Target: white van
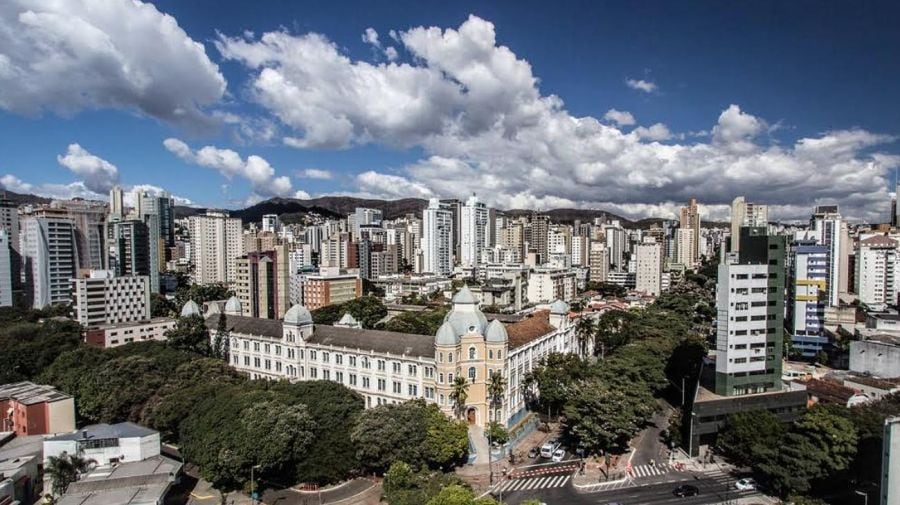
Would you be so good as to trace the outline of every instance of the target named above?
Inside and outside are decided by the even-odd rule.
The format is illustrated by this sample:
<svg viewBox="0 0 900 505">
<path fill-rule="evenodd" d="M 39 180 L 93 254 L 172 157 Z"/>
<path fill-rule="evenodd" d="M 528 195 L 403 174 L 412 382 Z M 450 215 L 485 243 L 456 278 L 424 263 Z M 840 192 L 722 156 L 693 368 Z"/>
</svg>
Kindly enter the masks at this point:
<svg viewBox="0 0 900 505">
<path fill-rule="evenodd" d="M 542 446 L 540 453 L 543 458 L 551 458 L 556 450 L 560 447 L 560 443 L 555 439 L 549 441 Z"/>
</svg>

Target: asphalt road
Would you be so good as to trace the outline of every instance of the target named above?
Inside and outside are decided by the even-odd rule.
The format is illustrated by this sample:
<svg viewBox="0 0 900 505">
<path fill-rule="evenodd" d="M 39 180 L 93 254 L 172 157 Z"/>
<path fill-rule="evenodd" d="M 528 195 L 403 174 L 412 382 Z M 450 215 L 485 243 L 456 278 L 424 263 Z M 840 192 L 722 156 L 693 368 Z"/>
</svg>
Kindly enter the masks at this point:
<svg viewBox="0 0 900 505">
<path fill-rule="evenodd" d="M 523 491 L 517 491 L 503 495 L 503 504 L 516 505 L 527 499 L 536 498 L 550 505 L 603 505 L 614 502 L 624 505 L 692 505 L 715 504 L 759 494 L 754 491 L 737 492 L 734 488 L 735 479 L 729 475 L 719 477 L 701 477 L 697 479 L 691 478 L 680 481 L 623 488 L 611 491 L 588 493 L 581 493 L 572 486 L 570 481 L 563 487 L 544 489 L 534 489 Z M 699 496 L 681 498 L 673 496 L 672 490 L 680 484 L 690 484 L 700 488 Z"/>
</svg>

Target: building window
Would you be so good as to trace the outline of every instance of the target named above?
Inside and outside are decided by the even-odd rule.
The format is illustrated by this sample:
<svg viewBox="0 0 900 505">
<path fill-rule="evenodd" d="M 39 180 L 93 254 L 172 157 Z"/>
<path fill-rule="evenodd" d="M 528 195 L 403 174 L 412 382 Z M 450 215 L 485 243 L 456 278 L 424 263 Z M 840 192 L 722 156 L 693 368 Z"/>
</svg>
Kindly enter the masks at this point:
<svg viewBox="0 0 900 505">
<path fill-rule="evenodd" d="M 335 378 L 336 382 L 341 383 L 343 383 L 343 372 L 339 371 L 336 371 L 335 374 Z"/>
<path fill-rule="evenodd" d="M 440 405 L 444 405 L 445 403 L 445 398 L 444 394 L 440 394 L 439 399 L 439 403 Z"/>
<path fill-rule="evenodd" d="M 264 352 L 268 354 L 269 353 L 271 352 L 271 348 L 270 344 L 264 344 Z"/>
<path fill-rule="evenodd" d="M 280 361 L 276 361 L 275 364 L 275 369 L 277 372 L 281 372 L 282 370 L 282 364 Z"/>
<path fill-rule="evenodd" d="M 247 341 L 243 341 L 243 349 L 246 351 L 250 350 L 249 349 L 249 342 Z"/>
<path fill-rule="evenodd" d="M 328 352 L 323 352 L 322 355 L 322 362 L 325 363 L 329 363 L 330 356 Z"/>
<path fill-rule="evenodd" d="M 438 383 L 441 384 L 445 383 L 444 382 L 444 375 L 443 373 L 439 373 Z"/>
<path fill-rule="evenodd" d="M 502 351 L 498 350 L 497 353 L 497 360 L 502 359 Z"/>
<path fill-rule="evenodd" d="M 402 385 L 400 382 L 394 381 L 392 385 L 392 387 L 393 393 L 397 394 L 401 394 L 402 389 Z"/>
<path fill-rule="evenodd" d="M 357 365 L 357 360 L 356 356 L 349 356 L 349 366 L 354 367 L 358 366 Z"/>
<path fill-rule="evenodd" d="M 362 359 L 362 365 L 364 369 L 370 369 L 370 362 L 368 358 L 364 357 Z"/>
<path fill-rule="evenodd" d="M 474 346 L 473 346 L 468 349 L 469 360 L 474 360 L 476 357 L 476 350 Z"/>
<path fill-rule="evenodd" d="M 342 365 L 343 363 L 343 355 L 339 354 L 336 354 L 335 357 L 335 363 L 338 365 Z"/>
<path fill-rule="evenodd" d="M 386 389 L 386 380 L 384 379 L 377 379 L 377 387 L 378 391 L 385 391 Z"/>
<path fill-rule="evenodd" d="M 370 378 L 368 377 L 363 377 L 362 380 L 362 387 L 365 389 L 369 389 L 370 387 Z"/>
<path fill-rule="evenodd" d="M 310 367 L 309 371 L 310 373 L 310 378 L 315 379 L 317 378 L 317 368 L 313 367 Z"/>
<path fill-rule="evenodd" d="M 397 362 L 393 362 L 392 365 L 393 373 L 398 374 L 402 373 L 401 372 L 401 363 Z"/>
<path fill-rule="evenodd" d="M 254 351 L 256 351 L 256 352 L 260 351 L 260 346 L 259 342 L 254 342 L 253 347 L 254 347 Z"/>
<path fill-rule="evenodd" d="M 280 356 L 281 354 L 281 350 L 282 350 L 280 345 L 275 345 L 275 354 L 276 356 Z"/>
<path fill-rule="evenodd" d="M 416 376 L 417 374 L 417 366 L 409 363 L 408 368 L 408 375 L 411 376 Z"/>
<path fill-rule="evenodd" d="M 386 367 L 386 364 L 384 360 L 377 360 L 377 370 L 380 371 L 385 371 Z"/>
<path fill-rule="evenodd" d="M 264 367 L 266 370 L 270 370 L 271 368 L 271 360 L 267 359 L 264 362 Z"/>
<path fill-rule="evenodd" d="M 493 350 L 489 350 L 489 359 L 493 360 L 494 356 L 494 354 Z"/>
<path fill-rule="evenodd" d="M 453 362 L 453 353 L 451 352 L 449 353 L 448 354 L 448 362 L 451 363 Z"/>
<path fill-rule="evenodd" d="M 468 376 L 471 382 L 474 382 L 476 378 L 476 371 L 475 367 L 469 367 L 468 372 Z"/>
<path fill-rule="evenodd" d="M 448 383 L 451 384 L 454 382 L 454 374 L 452 373 L 448 373 Z"/>
<path fill-rule="evenodd" d="M 317 358 L 317 351 L 313 350 L 310 350 L 310 360 L 315 361 Z"/>
<path fill-rule="evenodd" d="M 439 355 L 439 362 L 442 363 L 443 363 L 444 359 L 444 355 L 443 352 L 440 352 Z"/>
<path fill-rule="evenodd" d="M 417 385 L 413 385 L 412 384 L 408 385 L 408 395 L 412 397 L 418 396 L 417 387 Z"/>
<path fill-rule="evenodd" d="M 244 356 L 244 365 L 246 366 L 250 366 L 250 360 L 249 356 Z"/>
<path fill-rule="evenodd" d="M 260 368 L 261 364 L 261 362 L 260 358 L 256 357 L 254 359 L 254 367 L 259 368 Z"/>
<path fill-rule="evenodd" d="M 355 374 L 349 374 L 349 384 L 352 386 L 356 386 L 357 384 L 357 375 Z"/>
</svg>

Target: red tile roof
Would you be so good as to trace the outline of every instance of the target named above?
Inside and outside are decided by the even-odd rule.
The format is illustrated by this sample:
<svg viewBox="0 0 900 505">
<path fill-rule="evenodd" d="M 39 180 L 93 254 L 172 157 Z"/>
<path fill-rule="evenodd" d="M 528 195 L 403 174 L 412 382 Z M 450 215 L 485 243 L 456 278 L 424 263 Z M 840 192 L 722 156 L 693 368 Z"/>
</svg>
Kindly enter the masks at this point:
<svg viewBox="0 0 900 505">
<path fill-rule="evenodd" d="M 547 334 L 552 332 L 556 329 L 550 325 L 549 320 L 550 310 L 539 310 L 534 312 L 521 321 L 506 326 L 509 347 L 514 348 L 522 346 Z"/>
</svg>

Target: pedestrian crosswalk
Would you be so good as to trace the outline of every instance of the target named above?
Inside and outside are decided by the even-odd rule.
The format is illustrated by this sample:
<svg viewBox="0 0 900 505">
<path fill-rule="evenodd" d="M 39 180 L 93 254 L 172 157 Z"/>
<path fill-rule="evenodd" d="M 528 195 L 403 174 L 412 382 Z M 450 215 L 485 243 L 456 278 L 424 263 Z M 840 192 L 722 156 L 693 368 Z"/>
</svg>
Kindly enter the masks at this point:
<svg viewBox="0 0 900 505">
<path fill-rule="evenodd" d="M 526 478 L 509 480 L 501 483 L 494 488 L 493 492 L 497 493 L 501 492 L 506 493 L 518 491 L 522 491 L 542 489 L 557 488 L 565 486 L 572 477 L 569 475 L 553 475 L 545 477 Z"/>
<path fill-rule="evenodd" d="M 633 478 L 643 478 L 664 475 L 673 469 L 667 462 L 662 464 L 656 464 L 652 465 L 648 464 L 635 466 L 631 469 L 630 473 Z"/>
</svg>

